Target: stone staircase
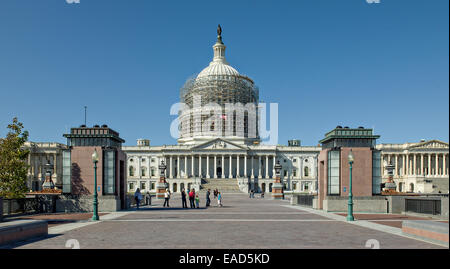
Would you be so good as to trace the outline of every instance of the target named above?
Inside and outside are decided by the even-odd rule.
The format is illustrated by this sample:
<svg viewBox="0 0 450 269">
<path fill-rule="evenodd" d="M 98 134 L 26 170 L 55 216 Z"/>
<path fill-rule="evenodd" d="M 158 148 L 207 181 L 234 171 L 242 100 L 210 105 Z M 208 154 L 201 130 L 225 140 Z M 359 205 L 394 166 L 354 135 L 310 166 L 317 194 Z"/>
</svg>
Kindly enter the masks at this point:
<svg viewBox="0 0 450 269">
<path fill-rule="evenodd" d="M 241 193 L 238 183 L 236 179 L 219 179 L 213 178 L 215 179 L 202 179 L 201 190 L 201 192 L 206 192 L 206 190 L 210 189 L 212 194 L 214 189 L 218 189 L 220 192 L 227 193 Z"/>
</svg>

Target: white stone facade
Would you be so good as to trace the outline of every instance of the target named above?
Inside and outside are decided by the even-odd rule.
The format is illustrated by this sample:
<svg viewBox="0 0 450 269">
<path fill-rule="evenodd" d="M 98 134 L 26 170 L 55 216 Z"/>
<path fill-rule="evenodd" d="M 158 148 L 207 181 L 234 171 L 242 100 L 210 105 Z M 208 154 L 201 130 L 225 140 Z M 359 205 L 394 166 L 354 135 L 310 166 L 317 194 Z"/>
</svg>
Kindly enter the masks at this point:
<svg viewBox="0 0 450 269">
<path fill-rule="evenodd" d="M 299 192 L 315 192 L 317 188 L 317 157 L 321 147 L 255 145 L 249 146 L 237 144 L 218 138 L 201 144 L 193 145 L 147 146 L 123 146 L 122 150 L 127 154 L 128 191 L 132 192 L 139 187 L 145 191 L 156 192 L 156 184 L 160 176 L 158 166 L 163 159 L 167 167 L 166 176 L 171 192 L 178 192 L 182 189 L 193 188 L 199 190 L 203 179 L 209 179 L 235 180 L 241 191 L 246 192 L 251 188 L 257 191 L 270 192 L 274 177 L 274 165 L 278 159 L 282 166 L 281 177 L 287 190 L 293 190 Z"/>
<path fill-rule="evenodd" d="M 382 158 L 382 162 L 395 165 L 394 174 L 394 181 L 397 186 L 397 191 L 403 192 L 424 193 L 448 193 L 449 189 L 449 177 L 448 173 L 449 167 L 448 161 L 449 151 L 449 144 L 438 140 L 432 140 L 428 141 L 422 141 L 418 143 L 390 144 L 383 144 L 377 145 L 377 149 L 381 150 Z M 383 182 L 386 182 L 388 177 L 387 172 L 383 166 L 382 170 Z"/>
<path fill-rule="evenodd" d="M 53 166 L 52 179 L 56 187 L 61 188 L 62 184 L 62 150 L 67 148 L 66 145 L 54 142 L 32 142 L 28 141 L 24 144 L 23 148 L 30 150 L 30 154 L 28 155 L 27 164 L 29 166 L 27 180 L 27 184 L 30 190 L 42 190 L 42 185 L 45 179 L 45 170 L 44 165 L 49 161 Z"/>
</svg>

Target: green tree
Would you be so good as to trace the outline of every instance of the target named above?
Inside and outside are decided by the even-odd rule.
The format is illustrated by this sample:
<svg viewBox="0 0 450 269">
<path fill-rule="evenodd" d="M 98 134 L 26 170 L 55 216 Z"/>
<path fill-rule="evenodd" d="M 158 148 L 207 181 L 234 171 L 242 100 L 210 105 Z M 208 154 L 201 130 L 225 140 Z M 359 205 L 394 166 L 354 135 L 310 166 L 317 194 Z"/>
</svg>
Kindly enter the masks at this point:
<svg viewBox="0 0 450 269">
<path fill-rule="evenodd" d="M 30 150 L 23 149 L 23 145 L 28 138 L 28 131 L 22 131 L 23 125 L 15 116 L 12 123 L 7 126 L 9 130 L 5 138 L 0 138 L 0 196 L 7 198 L 19 198 L 24 197 L 28 189 L 26 182 L 27 180 L 27 175 L 28 165 L 25 163 Z"/>
</svg>

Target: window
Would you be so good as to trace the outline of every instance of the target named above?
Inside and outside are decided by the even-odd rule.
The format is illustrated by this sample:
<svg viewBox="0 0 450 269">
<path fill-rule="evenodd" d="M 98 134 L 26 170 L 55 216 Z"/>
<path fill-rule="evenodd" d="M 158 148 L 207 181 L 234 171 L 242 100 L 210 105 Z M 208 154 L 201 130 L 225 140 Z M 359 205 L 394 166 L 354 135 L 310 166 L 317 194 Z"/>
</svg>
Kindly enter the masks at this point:
<svg viewBox="0 0 450 269">
<path fill-rule="evenodd" d="M 129 184 L 129 191 L 134 191 L 134 184 L 135 183 L 131 182 Z"/>
<path fill-rule="evenodd" d="M 304 167 L 304 176 L 307 177 L 309 176 L 309 167 L 305 166 L 307 167 Z"/>
<path fill-rule="evenodd" d="M 305 163 L 309 162 L 308 161 L 308 159 L 305 159 Z"/>
<path fill-rule="evenodd" d="M 297 159 L 295 158 L 294 157 L 293 162 L 296 162 Z"/>
<path fill-rule="evenodd" d="M 145 190 L 146 189 L 146 185 L 145 182 L 140 182 L 140 188 L 141 190 Z"/>
<path fill-rule="evenodd" d="M 130 162 L 133 162 L 133 158 L 132 159 L 131 157 Z"/>
<path fill-rule="evenodd" d="M 155 169 L 153 168 L 151 168 L 151 175 L 152 177 L 155 176 Z"/>
<path fill-rule="evenodd" d="M 143 167 L 141 169 L 141 176 L 146 176 L 146 169 L 147 168 Z"/>
<path fill-rule="evenodd" d="M 304 187 L 304 191 L 308 191 L 309 186 L 308 182 L 305 182 Z"/>
<path fill-rule="evenodd" d="M 115 159 L 116 153 L 114 150 L 104 150 L 103 152 L 104 156 L 103 167 L 103 193 L 106 194 L 115 194 L 116 174 L 115 176 L 116 170 L 116 157 Z"/>
<path fill-rule="evenodd" d="M 154 190 L 155 188 L 155 182 L 151 182 L 151 189 Z"/>
<path fill-rule="evenodd" d="M 373 151 L 372 156 L 372 193 L 375 194 L 381 194 L 381 185 L 382 181 L 381 172 L 381 152 L 379 151 Z"/>
<path fill-rule="evenodd" d="M 338 150 L 332 150 L 328 152 L 328 195 L 339 195 L 340 191 L 340 175 L 339 177 L 340 169 L 340 151 Z"/>
<path fill-rule="evenodd" d="M 296 169 L 293 169 L 293 177 L 294 177 L 298 176 L 296 175 L 297 173 L 296 174 Z"/>
<path fill-rule="evenodd" d="M 151 162 L 155 163 L 153 162 L 155 162 L 155 159 L 153 158 L 151 158 Z"/>
<path fill-rule="evenodd" d="M 131 166 L 129 168 L 129 176 L 132 177 L 134 176 L 134 168 L 135 167 Z"/>
<path fill-rule="evenodd" d="M 144 162 L 147 160 L 144 158 L 143 157 L 141 161 Z"/>
<path fill-rule="evenodd" d="M 287 175 L 287 170 L 284 170 L 284 177 L 288 176 Z"/>
</svg>

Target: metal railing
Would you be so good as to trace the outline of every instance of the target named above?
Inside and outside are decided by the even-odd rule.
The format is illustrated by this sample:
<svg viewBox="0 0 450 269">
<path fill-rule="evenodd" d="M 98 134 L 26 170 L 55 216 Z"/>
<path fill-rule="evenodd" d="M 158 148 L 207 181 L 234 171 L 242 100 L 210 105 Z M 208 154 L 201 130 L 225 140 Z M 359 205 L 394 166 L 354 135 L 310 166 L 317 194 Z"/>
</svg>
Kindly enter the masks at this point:
<svg viewBox="0 0 450 269">
<path fill-rule="evenodd" d="M 300 205 L 312 207 L 313 205 L 313 200 L 315 196 L 313 195 L 298 195 L 298 204 Z"/>
<path fill-rule="evenodd" d="M 30 214 L 39 213 L 40 211 L 40 205 L 39 201 L 35 198 L 29 198 L 9 199 L 5 199 L 4 197 L 3 202 L 3 216 L 7 217 L 10 216 L 22 214 Z"/>
<path fill-rule="evenodd" d="M 411 212 L 423 214 L 440 215 L 441 213 L 441 200 L 435 199 L 405 199 L 405 211 L 407 212 Z"/>
</svg>

